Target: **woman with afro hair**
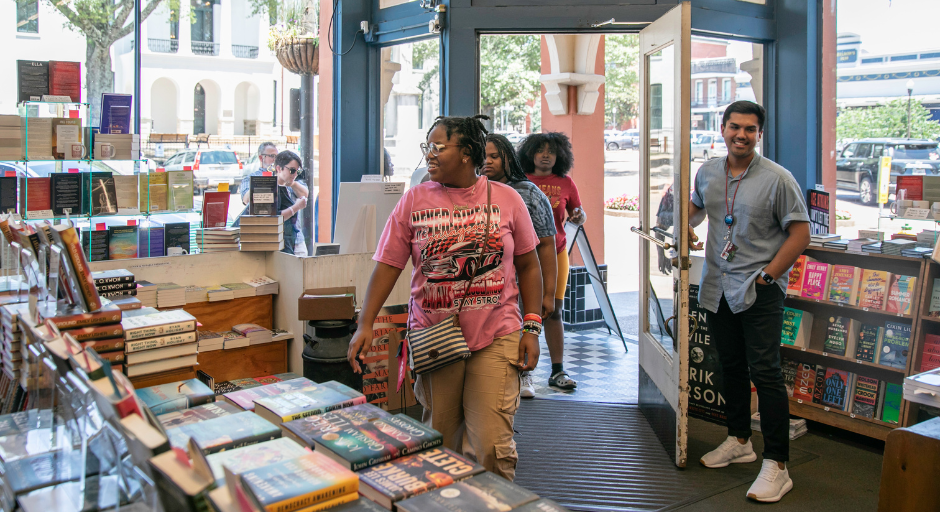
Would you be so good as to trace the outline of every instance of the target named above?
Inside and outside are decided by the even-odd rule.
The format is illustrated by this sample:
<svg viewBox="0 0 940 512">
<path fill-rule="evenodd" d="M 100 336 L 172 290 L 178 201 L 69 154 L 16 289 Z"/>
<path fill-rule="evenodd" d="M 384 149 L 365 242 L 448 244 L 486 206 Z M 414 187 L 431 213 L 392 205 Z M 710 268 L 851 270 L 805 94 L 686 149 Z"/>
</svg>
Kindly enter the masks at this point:
<svg viewBox="0 0 940 512">
<path fill-rule="evenodd" d="M 559 132 L 533 133 L 525 139 L 518 149 L 518 158 L 527 177 L 547 195 L 552 207 L 556 230 L 555 241 L 557 268 L 554 312 L 545 319 L 545 334 L 552 365 L 548 385 L 564 390 L 576 389 L 577 384 L 563 369 L 564 332 L 561 317 L 569 270 L 566 235 L 563 227 L 566 220 L 579 225 L 586 221 L 576 184 L 568 175 L 573 165 L 573 154 L 571 142 L 565 134 Z M 524 375 L 522 396 L 534 396 L 534 386 L 530 377 Z"/>
</svg>

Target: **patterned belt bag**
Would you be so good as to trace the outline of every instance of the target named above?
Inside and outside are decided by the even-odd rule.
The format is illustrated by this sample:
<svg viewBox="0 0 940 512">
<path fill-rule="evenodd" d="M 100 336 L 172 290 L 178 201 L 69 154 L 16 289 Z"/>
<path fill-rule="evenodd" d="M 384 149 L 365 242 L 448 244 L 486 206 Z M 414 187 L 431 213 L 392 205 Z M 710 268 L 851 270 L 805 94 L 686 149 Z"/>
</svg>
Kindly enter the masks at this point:
<svg viewBox="0 0 940 512">
<path fill-rule="evenodd" d="M 457 313 L 428 328 L 410 330 L 407 338 L 409 359 L 411 368 L 419 375 L 431 372 L 465 359 L 469 358 L 471 354 L 460 327 L 459 316 L 464 304 L 464 300 L 468 293 L 482 263 L 482 258 L 488 242 L 490 228 L 491 190 L 489 182 L 487 182 L 487 209 L 485 233 L 483 241 L 479 254 L 477 264 L 461 300 Z"/>
</svg>

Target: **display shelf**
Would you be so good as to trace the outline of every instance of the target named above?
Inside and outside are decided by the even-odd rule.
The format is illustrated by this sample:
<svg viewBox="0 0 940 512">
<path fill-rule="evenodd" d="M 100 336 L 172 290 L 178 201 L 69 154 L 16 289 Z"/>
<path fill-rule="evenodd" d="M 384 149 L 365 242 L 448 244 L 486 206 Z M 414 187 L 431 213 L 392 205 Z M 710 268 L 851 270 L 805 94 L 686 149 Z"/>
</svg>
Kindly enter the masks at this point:
<svg viewBox="0 0 940 512">
<path fill-rule="evenodd" d="M 824 351 L 790 345 L 781 344 L 781 348 L 796 352 L 816 355 L 825 358 L 834 359 L 856 365 L 865 366 L 880 371 L 896 373 L 902 376 L 906 374 L 906 370 L 887 366 L 835 354 L 831 354 Z"/>
<path fill-rule="evenodd" d="M 200 369 L 214 378 L 215 382 L 220 382 L 242 378 L 253 378 L 288 372 L 288 340 L 281 340 L 268 343 L 232 349 L 225 349 L 199 353 L 197 359 Z"/>
<path fill-rule="evenodd" d="M 870 257 L 887 260 L 914 262 L 919 264 L 922 257 L 913 258 L 897 255 L 889 255 L 874 253 L 862 253 L 832 249 L 821 247 L 807 247 L 806 251 L 810 251 L 830 254 L 833 255 L 844 255 L 852 257 L 860 257 L 865 258 Z M 842 262 L 835 260 L 825 262 L 829 263 L 842 264 Z M 818 258 L 821 262 L 825 260 Z"/>
<path fill-rule="evenodd" d="M 801 305 L 814 304 L 822 307 L 834 309 L 876 314 L 889 317 L 910 320 L 914 320 L 914 315 L 906 315 L 888 312 L 887 311 L 855 306 L 816 299 L 808 299 L 801 297 L 791 296 L 787 296 L 786 299 L 790 304 L 798 306 Z"/>
<path fill-rule="evenodd" d="M 790 397 L 790 414 L 796 416 L 832 426 L 884 441 L 888 434 L 895 429 L 898 425 L 856 416 L 846 412 L 826 407 L 819 404 L 804 401 Z"/>
<path fill-rule="evenodd" d="M 929 222 L 940 223 L 940 220 L 933 218 L 918 218 L 902 217 L 894 215 L 883 215 L 879 217 L 881 218 L 893 220 L 916 221 L 920 221 L 921 222 L 925 221 Z"/>
</svg>

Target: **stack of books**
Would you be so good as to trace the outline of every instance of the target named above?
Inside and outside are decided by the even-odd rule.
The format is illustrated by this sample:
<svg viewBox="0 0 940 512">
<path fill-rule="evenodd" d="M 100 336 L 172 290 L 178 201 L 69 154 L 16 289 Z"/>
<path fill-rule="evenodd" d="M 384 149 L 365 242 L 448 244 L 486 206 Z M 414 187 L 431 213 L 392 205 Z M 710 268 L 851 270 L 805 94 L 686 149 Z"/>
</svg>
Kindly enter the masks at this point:
<svg viewBox="0 0 940 512">
<path fill-rule="evenodd" d="M 232 326 L 232 331 L 240 334 L 249 339 L 249 345 L 255 345 L 273 342 L 272 332 L 269 330 L 256 324 L 248 323 L 244 323 Z"/>
<path fill-rule="evenodd" d="M 916 242 L 911 240 L 903 239 L 894 239 L 882 242 L 882 254 L 889 255 L 900 255 L 902 250 L 916 247 Z"/>
<path fill-rule="evenodd" d="M 157 307 L 158 303 L 157 294 L 158 290 L 157 285 L 148 281 L 137 281 L 137 294 L 136 296 L 140 301 L 143 307 Z"/>
<path fill-rule="evenodd" d="M 229 283 L 223 284 L 221 286 L 233 291 L 233 298 L 242 298 L 255 296 L 255 288 L 245 283 Z"/>
<path fill-rule="evenodd" d="M 201 352 L 205 352 L 218 350 L 222 350 L 224 345 L 224 339 L 221 334 L 211 331 L 205 330 L 197 331 L 198 351 Z"/>
<path fill-rule="evenodd" d="M 257 399 L 270 397 L 282 394 L 309 390 L 316 387 L 317 383 L 303 377 L 300 377 L 269 382 L 265 382 L 254 386 L 247 382 L 248 386 L 237 390 L 221 393 L 221 400 L 236 406 L 246 411 L 254 411 L 255 403 Z M 217 386 L 216 395 L 220 394 Z"/>
<path fill-rule="evenodd" d="M 835 234 L 824 233 L 822 234 L 815 234 L 811 235 L 811 239 L 810 246 L 823 247 L 824 243 L 839 240 L 842 236 Z"/>
<path fill-rule="evenodd" d="M 234 298 L 234 291 L 221 285 L 214 285 L 206 288 L 209 302 L 213 302 L 226 300 L 230 300 Z"/>
<path fill-rule="evenodd" d="M 865 245 L 871 244 L 879 241 L 874 239 L 868 238 L 859 238 L 857 239 L 850 240 L 847 248 L 847 252 L 858 253 L 863 253 L 862 247 Z"/>
<path fill-rule="evenodd" d="M 185 300 L 186 304 L 204 302 L 209 301 L 206 287 L 192 285 L 185 287 Z"/>
<path fill-rule="evenodd" d="M 912 258 L 929 258 L 933 252 L 933 248 L 925 247 L 912 247 L 914 248 L 902 249 L 901 252 L 901 256 Z"/>
<path fill-rule="evenodd" d="M 184 310 L 156 311 L 140 310 L 143 314 L 130 317 L 125 316 L 122 323 L 124 329 L 127 371 L 129 377 L 150 374 L 195 365 L 197 356 L 196 319 Z"/>
<path fill-rule="evenodd" d="M 100 297 L 113 299 L 137 295 L 137 287 L 134 274 L 125 269 L 117 269 L 115 270 L 92 272 L 92 277 Z"/>
<path fill-rule="evenodd" d="M 23 159 L 22 120 L 19 115 L 0 115 L 0 160 L 14 161 Z"/>
<path fill-rule="evenodd" d="M 823 243 L 823 248 L 845 251 L 848 249 L 849 240 L 844 240 L 841 239 L 837 240 L 828 241 Z"/>
<path fill-rule="evenodd" d="M 254 287 L 255 291 L 254 295 L 271 295 L 279 293 L 279 285 L 277 281 L 265 276 L 263 276 L 258 278 L 250 279 L 243 281 L 247 284 Z"/>
<path fill-rule="evenodd" d="M 302 378 L 299 374 L 289 373 L 278 374 L 254 378 L 245 378 L 215 383 L 214 390 L 216 394 L 220 396 L 224 394 L 290 380 Z"/>
<path fill-rule="evenodd" d="M 242 215 L 240 219 L 240 251 L 277 251 L 283 249 L 284 245 L 283 237 L 284 237 L 283 217 L 279 215 L 269 216 L 260 216 L 254 215 L 250 216 Z"/>
<path fill-rule="evenodd" d="M 937 240 L 938 232 L 934 230 L 925 229 L 916 235 L 917 241 L 917 246 L 927 248 L 933 248 Z M 940 207 L 940 203 L 935 203 L 939 207 Z"/>
<path fill-rule="evenodd" d="M 235 251 L 239 250 L 239 228 L 234 227 L 232 228 L 207 228 L 195 230 L 195 242 L 200 252 L 204 253 L 209 252 L 214 252 Z"/>
<path fill-rule="evenodd" d="M 125 360 L 125 348 L 124 331 L 122 325 L 122 310 L 116 305 L 111 304 L 103 306 L 94 312 L 85 312 L 82 308 L 71 306 L 61 306 L 56 310 L 55 315 L 48 318 L 64 334 L 69 334 L 81 345 L 84 350 L 93 349 L 101 359 L 110 362 L 114 370 L 121 371 Z"/>
<path fill-rule="evenodd" d="M 0 307 L 0 325 L 2 325 L 2 351 L 1 349 L 3 371 L 9 379 L 15 380 L 20 377 L 23 358 L 23 333 L 19 323 L 20 319 L 28 315 L 28 305 L 24 303 L 11 304 Z"/>
<path fill-rule="evenodd" d="M 186 290 L 184 287 L 174 283 L 161 283 L 156 285 L 157 291 L 157 307 L 162 308 L 179 307 L 186 305 Z"/>
<path fill-rule="evenodd" d="M 882 244 L 885 242 L 877 242 L 862 245 L 862 252 L 872 254 L 883 254 L 883 248 Z"/>
<path fill-rule="evenodd" d="M 250 342 L 248 338 L 240 333 L 233 331 L 225 331 L 219 334 L 223 337 L 223 349 L 232 349 L 241 348 L 249 346 Z"/>
<path fill-rule="evenodd" d="M 94 148 L 93 157 L 97 159 L 101 159 L 101 144 L 108 143 L 113 144 L 113 151 L 112 160 L 131 160 L 139 158 L 140 150 L 140 136 L 136 134 L 113 134 L 97 133 L 94 139 Z"/>
<path fill-rule="evenodd" d="M 806 434 L 808 431 L 805 419 L 789 419 L 789 439 L 794 440 Z M 751 417 L 751 428 L 755 431 L 761 431 L 760 426 L 760 412 L 755 412 Z"/>
</svg>

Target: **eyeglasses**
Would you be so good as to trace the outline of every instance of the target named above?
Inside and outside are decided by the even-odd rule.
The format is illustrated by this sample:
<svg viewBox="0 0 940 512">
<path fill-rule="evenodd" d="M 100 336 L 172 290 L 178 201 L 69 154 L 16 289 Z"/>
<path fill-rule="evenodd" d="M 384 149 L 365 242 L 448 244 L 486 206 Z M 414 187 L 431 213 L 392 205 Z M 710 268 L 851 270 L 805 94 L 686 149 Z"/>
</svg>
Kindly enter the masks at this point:
<svg viewBox="0 0 940 512">
<path fill-rule="evenodd" d="M 464 145 L 458 144 L 450 144 L 428 143 L 421 143 L 420 148 L 424 156 L 426 156 L 429 154 L 432 156 L 438 156 L 440 153 L 440 151 L 449 146 L 460 147 Z"/>
<path fill-rule="evenodd" d="M 261 154 L 262 159 L 263 158 L 267 158 L 272 159 L 276 158 L 277 154 Z"/>
<path fill-rule="evenodd" d="M 286 171 L 287 169 L 291 175 L 302 173 L 303 173 L 303 168 L 299 167 L 285 167 Z"/>
</svg>

